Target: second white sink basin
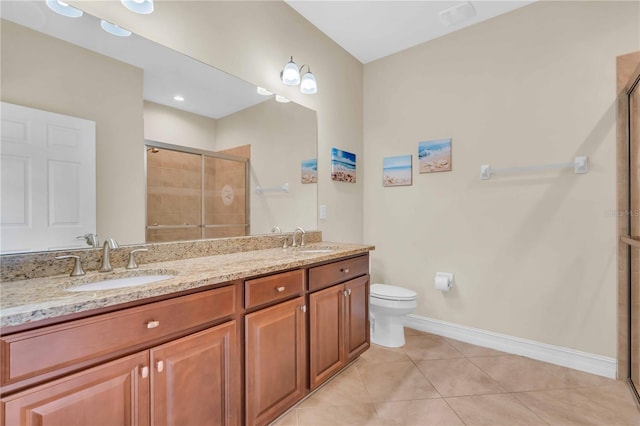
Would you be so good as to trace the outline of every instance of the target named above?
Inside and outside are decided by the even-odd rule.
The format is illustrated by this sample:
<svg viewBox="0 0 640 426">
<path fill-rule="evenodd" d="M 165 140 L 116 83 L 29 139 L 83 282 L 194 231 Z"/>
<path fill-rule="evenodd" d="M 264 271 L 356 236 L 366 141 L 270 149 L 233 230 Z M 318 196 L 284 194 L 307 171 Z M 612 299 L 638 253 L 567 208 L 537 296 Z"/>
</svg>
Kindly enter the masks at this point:
<svg viewBox="0 0 640 426">
<path fill-rule="evenodd" d="M 330 253 L 335 251 L 332 249 L 300 249 L 300 252 L 303 253 Z"/>
<path fill-rule="evenodd" d="M 72 287 L 66 289 L 66 291 L 74 292 L 93 291 L 108 290 L 131 287 L 139 286 L 148 284 L 172 278 L 175 277 L 172 275 L 148 275 L 144 276 L 133 276 L 114 279 L 110 279 L 94 282 L 84 284 Z"/>
</svg>

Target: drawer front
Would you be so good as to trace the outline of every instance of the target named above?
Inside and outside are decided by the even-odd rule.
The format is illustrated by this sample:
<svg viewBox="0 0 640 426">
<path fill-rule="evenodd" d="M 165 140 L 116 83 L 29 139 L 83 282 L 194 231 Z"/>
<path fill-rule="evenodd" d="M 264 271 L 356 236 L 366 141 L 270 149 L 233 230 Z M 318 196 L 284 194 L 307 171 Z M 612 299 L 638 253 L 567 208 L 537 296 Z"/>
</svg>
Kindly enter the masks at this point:
<svg viewBox="0 0 640 426">
<path fill-rule="evenodd" d="M 309 290 L 312 291 L 327 287 L 369 273 L 369 254 L 361 256 L 311 268 L 309 271 Z"/>
<path fill-rule="evenodd" d="M 2 337 L 1 344 L 3 359 L 2 384 L 5 385 L 48 373 L 56 370 L 71 371 L 75 365 L 87 364 L 90 360 L 135 347 L 140 347 L 147 342 L 158 341 L 168 336 L 175 336 L 186 330 L 233 315 L 235 310 L 235 286 L 232 285 L 204 292 L 159 302 L 62 324 Z"/>
<path fill-rule="evenodd" d="M 301 294 L 304 290 L 304 270 L 296 270 L 288 272 L 276 274 L 260 278 L 245 281 L 245 307 L 250 308 L 269 303 L 285 299 L 295 295 Z"/>
</svg>

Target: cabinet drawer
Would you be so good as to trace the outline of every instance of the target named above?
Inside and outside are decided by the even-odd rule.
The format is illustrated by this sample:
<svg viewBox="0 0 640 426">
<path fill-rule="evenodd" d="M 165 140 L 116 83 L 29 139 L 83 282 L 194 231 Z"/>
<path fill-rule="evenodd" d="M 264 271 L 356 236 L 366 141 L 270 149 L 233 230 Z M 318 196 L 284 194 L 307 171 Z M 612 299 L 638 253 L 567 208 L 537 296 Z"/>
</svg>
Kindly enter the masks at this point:
<svg viewBox="0 0 640 426">
<path fill-rule="evenodd" d="M 354 258 L 344 260 L 320 266 L 314 267 L 309 270 L 309 290 L 312 291 L 324 288 L 368 273 L 369 271 L 369 256 L 365 255 Z"/>
<path fill-rule="evenodd" d="M 146 342 L 156 342 L 170 336 L 176 336 L 185 331 L 233 315 L 235 310 L 235 286 L 227 286 L 221 288 L 106 314 L 2 337 L 0 342 L 3 357 L 2 384 L 6 385 L 44 374 L 48 377 L 54 376 L 50 372 L 57 370 L 65 372 L 90 363 L 91 360 L 136 347 L 141 348 Z"/>
<path fill-rule="evenodd" d="M 255 279 L 245 281 L 245 307 L 250 308 L 272 302 L 286 299 L 288 297 L 300 294 L 304 291 L 304 275 L 303 270 L 296 270 Z"/>
</svg>

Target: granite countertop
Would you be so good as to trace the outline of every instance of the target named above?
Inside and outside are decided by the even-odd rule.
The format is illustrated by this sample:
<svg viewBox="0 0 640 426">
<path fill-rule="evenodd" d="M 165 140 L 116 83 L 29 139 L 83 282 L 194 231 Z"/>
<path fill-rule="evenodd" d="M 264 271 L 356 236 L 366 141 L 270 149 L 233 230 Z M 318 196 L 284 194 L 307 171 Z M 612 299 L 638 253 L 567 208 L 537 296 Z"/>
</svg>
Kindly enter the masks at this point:
<svg viewBox="0 0 640 426">
<path fill-rule="evenodd" d="M 316 263 L 353 255 L 362 254 L 374 249 L 374 246 L 323 242 L 306 245 L 305 250 L 331 249 L 331 252 L 306 252 L 291 248 L 285 250 L 281 248 L 250 251 L 141 265 L 139 269 L 131 270 L 120 268 L 108 273 L 100 273 L 92 271 L 81 277 L 72 277 L 64 275 L 0 283 L 0 327 L 16 326 L 69 314 L 79 313 L 101 308 L 194 289 L 201 287 L 304 266 Z M 149 284 L 119 289 L 77 292 L 65 291 L 70 287 L 103 280 L 142 275 L 172 275 L 172 278 Z"/>
</svg>

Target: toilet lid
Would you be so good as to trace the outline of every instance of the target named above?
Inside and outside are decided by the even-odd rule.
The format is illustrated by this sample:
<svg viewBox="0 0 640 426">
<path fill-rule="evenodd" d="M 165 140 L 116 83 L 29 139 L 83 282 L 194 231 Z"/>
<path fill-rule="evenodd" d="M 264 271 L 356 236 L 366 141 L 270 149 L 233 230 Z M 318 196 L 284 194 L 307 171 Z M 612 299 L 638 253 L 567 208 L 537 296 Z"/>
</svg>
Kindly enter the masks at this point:
<svg viewBox="0 0 640 426">
<path fill-rule="evenodd" d="M 374 297 L 382 299 L 395 300 L 411 300 L 415 299 L 417 295 L 416 292 L 405 288 L 391 285 L 381 284 L 372 284 L 370 288 L 370 295 Z"/>
</svg>

